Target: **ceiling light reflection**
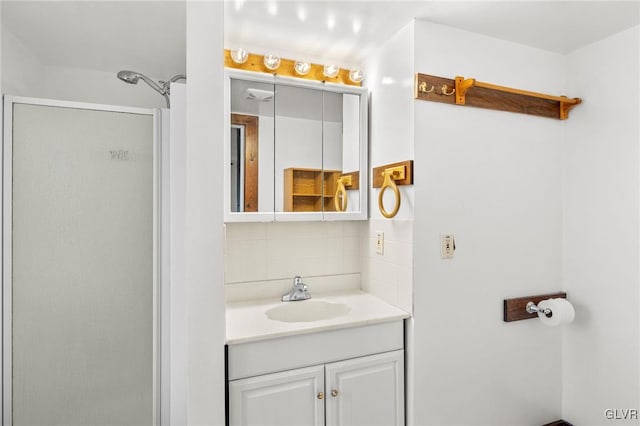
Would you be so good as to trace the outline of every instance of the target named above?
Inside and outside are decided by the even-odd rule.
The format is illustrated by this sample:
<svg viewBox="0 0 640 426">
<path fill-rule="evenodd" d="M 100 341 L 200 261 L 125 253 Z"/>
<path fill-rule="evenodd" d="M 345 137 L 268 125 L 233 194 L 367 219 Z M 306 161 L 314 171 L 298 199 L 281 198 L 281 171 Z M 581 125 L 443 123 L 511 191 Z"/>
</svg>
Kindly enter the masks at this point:
<svg viewBox="0 0 640 426">
<path fill-rule="evenodd" d="M 329 30 L 331 30 L 335 27 L 336 21 L 336 20 L 334 16 L 329 16 L 327 20 L 327 26 Z"/>
<path fill-rule="evenodd" d="M 352 26 L 352 27 L 354 34 L 358 34 L 361 29 L 362 24 L 361 23 L 359 20 L 354 20 Z"/>
<path fill-rule="evenodd" d="M 267 8 L 269 14 L 273 16 L 277 15 L 278 11 L 278 6 L 276 2 L 274 1 L 272 1 L 268 3 Z"/>
<path fill-rule="evenodd" d="M 307 18 L 307 13 L 305 9 L 301 7 L 300 7 L 297 12 L 297 16 L 298 18 L 301 22 L 305 22 Z"/>
</svg>

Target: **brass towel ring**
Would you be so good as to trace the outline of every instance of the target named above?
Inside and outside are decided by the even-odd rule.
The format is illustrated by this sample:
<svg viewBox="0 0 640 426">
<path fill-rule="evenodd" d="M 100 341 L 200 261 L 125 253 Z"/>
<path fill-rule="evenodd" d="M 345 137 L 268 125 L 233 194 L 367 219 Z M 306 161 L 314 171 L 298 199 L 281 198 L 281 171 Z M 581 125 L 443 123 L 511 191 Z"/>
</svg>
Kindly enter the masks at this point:
<svg viewBox="0 0 640 426">
<path fill-rule="evenodd" d="M 337 189 L 334 198 L 334 204 L 336 211 L 341 212 L 346 211 L 348 202 L 348 197 L 346 189 L 342 178 L 337 178 Z"/>
<path fill-rule="evenodd" d="M 386 218 L 392 218 L 396 215 L 399 210 L 401 203 L 401 198 L 399 190 L 392 176 L 394 174 L 392 170 L 387 170 L 383 173 L 384 179 L 378 197 L 378 203 L 379 209 L 382 215 Z M 383 194 L 387 188 L 391 188 L 393 190 L 395 197 L 395 204 L 393 209 L 391 212 L 387 212 L 383 204 Z"/>
</svg>

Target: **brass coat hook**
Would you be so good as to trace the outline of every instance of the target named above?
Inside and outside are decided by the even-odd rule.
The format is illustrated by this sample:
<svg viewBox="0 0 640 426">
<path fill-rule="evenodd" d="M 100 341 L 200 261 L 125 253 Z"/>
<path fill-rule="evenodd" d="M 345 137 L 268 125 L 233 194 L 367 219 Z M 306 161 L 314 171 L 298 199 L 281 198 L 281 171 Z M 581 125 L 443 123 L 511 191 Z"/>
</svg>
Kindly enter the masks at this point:
<svg viewBox="0 0 640 426">
<path fill-rule="evenodd" d="M 432 85 L 430 89 L 427 89 L 427 84 L 426 82 L 422 82 L 418 87 L 419 92 L 424 93 L 426 94 L 431 93 L 435 90 L 435 86 Z"/>
<path fill-rule="evenodd" d="M 441 88 L 441 94 L 443 95 L 450 96 L 454 94 L 455 92 L 455 88 L 454 88 L 450 91 L 448 91 L 448 87 L 445 83 Z"/>
</svg>

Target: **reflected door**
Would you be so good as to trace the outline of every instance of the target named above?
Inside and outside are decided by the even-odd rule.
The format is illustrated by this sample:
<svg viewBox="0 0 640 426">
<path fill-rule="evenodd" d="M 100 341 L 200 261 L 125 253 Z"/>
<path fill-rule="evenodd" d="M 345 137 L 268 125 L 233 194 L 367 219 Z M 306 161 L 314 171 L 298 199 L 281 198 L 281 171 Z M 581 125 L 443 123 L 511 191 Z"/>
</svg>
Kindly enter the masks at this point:
<svg viewBox="0 0 640 426">
<path fill-rule="evenodd" d="M 5 180 L 11 179 L 12 205 L 9 213 L 12 219 L 10 253 L 5 241 L 5 265 L 11 265 L 10 277 L 5 270 L 4 294 L 11 297 L 10 307 L 5 303 L 5 346 L 9 341 L 12 347 L 4 349 L 5 365 L 5 422 L 10 415 L 14 425 L 151 425 L 156 423 L 156 332 L 155 249 L 154 118 L 152 112 L 129 113 L 55 106 L 13 103 L 12 142 L 4 151 L 11 156 L 12 177 L 5 174 Z"/>
<path fill-rule="evenodd" d="M 273 170 L 274 166 L 274 87 L 272 83 L 257 82 L 239 79 L 230 79 L 230 141 L 228 141 L 230 147 L 229 170 L 229 212 L 238 213 L 273 214 L 274 204 Z"/>
</svg>

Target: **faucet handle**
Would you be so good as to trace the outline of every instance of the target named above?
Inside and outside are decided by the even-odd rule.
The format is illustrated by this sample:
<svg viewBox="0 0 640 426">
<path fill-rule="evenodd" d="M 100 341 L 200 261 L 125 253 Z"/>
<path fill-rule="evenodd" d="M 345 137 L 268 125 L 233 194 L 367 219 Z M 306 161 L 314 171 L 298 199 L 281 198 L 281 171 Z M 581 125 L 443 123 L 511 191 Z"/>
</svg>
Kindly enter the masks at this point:
<svg viewBox="0 0 640 426">
<path fill-rule="evenodd" d="M 301 276 L 295 276 L 294 279 L 294 286 L 296 286 L 302 284 L 303 284 Z"/>
</svg>

